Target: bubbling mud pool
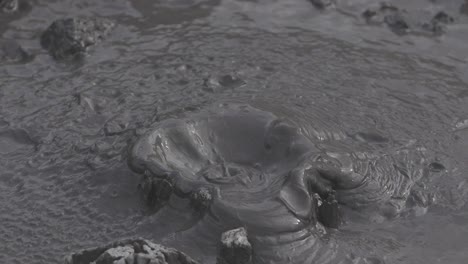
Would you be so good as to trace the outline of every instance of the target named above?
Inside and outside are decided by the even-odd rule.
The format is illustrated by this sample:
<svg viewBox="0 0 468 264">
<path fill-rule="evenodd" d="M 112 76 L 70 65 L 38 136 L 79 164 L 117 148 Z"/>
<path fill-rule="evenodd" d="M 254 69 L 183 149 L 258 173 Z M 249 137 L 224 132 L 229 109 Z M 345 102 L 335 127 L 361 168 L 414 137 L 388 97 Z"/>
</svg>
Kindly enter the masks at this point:
<svg viewBox="0 0 468 264">
<path fill-rule="evenodd" d="M 286 117 L 279 117 L 272 113 L 243 104 L 225 103 L 185 118 L 165 120 L 136 142 L 131 149 L 129 165 L 136 171 L 145 174 L 142 186 L 147 202 L 156 207 L 180 203 L 179 199 L 171 199 L 171 195 L 191 200 L 189 214 L 198 215 L 187 229 L 195 227 L 196 232 L 211 233 L 212 240 L 219 236 L 218 231 L 241 226 L 245 227 L 254 241 L 254 263 L 283 263 L 288 260 L 298 263 L 317 259 L 317 251 L 320 247 L 320 237 L 326 233 L 324 226 L 337 228 L 342 220 L 338 204 L 351 208 L 393 218 L 404 211 L 413 185 L 424 176 L 424 159 L 413 150 L 399 150 L 391 155 L 378 156 L 371 153 L 355 153 L 335 147 L 333 152 L 325 146 L 334 143 L 306 136 L 312 134 L 293 125 Z"/>
<path fill-rule="evenodd" d="M 200 263 L 216 263 L 221 233 L 245 226 L 256 263 L 300 263 L 367 264 L 371 263 L 422 264 L 437 262 L 466 264 L 468 241 L 468 176 L 468 107 L 467 50 L 468 22 L 467 1 L 393 0 L 382 3 L 374 1 L 244 0 L 100 0 L 0 0 L 0 263 L 61 263 L 64 256 L 82 249 L 97 247 L 90 260 L 109 248 L 120 246 L 139 254 L 161 253 L 155 245 L 141 252 L 146 239 L 185 253 Z M 127 148 L 155 133 L 162 139 L 180 139 L 184 144 L 161 146 L 148 141 L 142 145 L 157 145 L 156 149 L 130 154 Z M 132 163 L 153 150 L 156 158 Z M 92 21 L 112 21 L 113 27 L 100 27 Z M 163 149 L 169 158 L 167 164 L 157 160 Z M 232 117 L 224 129 L 219 122 L 223 115 Z M 230 130 L 256 142 L 248 144 Z M 220 145 L 224 136 L 231 145 Z M 45 33 L 50 41 L 40 43 Z M 216 132 L 210 141 L 211 128 Z M 174 161 L 180 156 L 183 164 Z"/>
</svg>

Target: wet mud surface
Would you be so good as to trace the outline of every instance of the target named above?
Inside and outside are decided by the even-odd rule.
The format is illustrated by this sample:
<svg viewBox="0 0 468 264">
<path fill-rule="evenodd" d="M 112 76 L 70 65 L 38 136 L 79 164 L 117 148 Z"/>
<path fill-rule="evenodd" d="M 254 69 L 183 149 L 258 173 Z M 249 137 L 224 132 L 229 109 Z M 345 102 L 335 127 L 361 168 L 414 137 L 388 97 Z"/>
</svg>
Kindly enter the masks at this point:
<svg viewBox="0 0 468 264">
<path fill-rule="evenodd" d="M 256 263 L 466 263 L 468 207 L 467 202 L 468 93 L 467 60 L 468 14 L 465 1 L 388 1 L 384 4 L 372 1 L 242 1 L 238 0 L 84 1 L 0 1 L 0 246 L 0 263 L 61 263 L 66 255 L 87 248 L 101 247 L 125 238 L 140 237 L 182 251 L 199 263 L 219 263 L 220 239 L 228 230 L 244 227 L 248 235 L 250 257 L 238 258 Z M 53 29 L 52 46 L 40 42 L 54 21 L 75 21 L 63 31 Z M 93 25 L 88 21 L 112 21 L 112 29 Z"/>
</svg>

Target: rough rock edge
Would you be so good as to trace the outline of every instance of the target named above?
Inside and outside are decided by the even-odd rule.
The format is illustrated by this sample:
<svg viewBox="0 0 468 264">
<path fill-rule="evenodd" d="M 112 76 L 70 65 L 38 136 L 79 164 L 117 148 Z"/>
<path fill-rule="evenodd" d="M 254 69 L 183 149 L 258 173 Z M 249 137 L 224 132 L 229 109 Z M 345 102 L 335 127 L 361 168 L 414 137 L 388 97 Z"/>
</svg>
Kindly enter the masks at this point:
<svg viewBox="0 0 468 264">
<path fill-rule="evenodd" d="M 361 15 L 366 21 L 367 24 L 371 24 L 377 25 L 386 24 L 389 29 L 398 35 L 402 35 L 408 33 L 410 27 L 406 21 L 405 16 L 405 10 L 401 10 L 397 7 L 392 5 L 385 2 L 381 2 L 378 7 L 369 8 L 364 11 Z"/>
<path fill-rule="evenodd" d="M 142 179 L 139 185 L 139 188 L 142 192 L 143 198 L 147 206 L 157 209 L 163 205 L 169 200 L 171 196 L 174 191 L 174 187 L 172 183 L 168 180 L 163 178 L 159 178 L 155 176 L 147 170 L 146 170 Z"/>
<path fill-rule="evenodd" d="M 361 15 L 369 25 L 379 25 L 386 24 L 389 29 L 398 35 L 404 35 L 410 33 L 420 34 L 426 32 L 432 33 L 432 35 L 437 36 L 445 32 L 445 27 L 449 24 L 453 23 L 455 20 L 452 16 L 443 11 L 440 11 L 435 14 L 430 21 L 417 24 L 412 24 L 408 22 L 408 17 L 409 15 L 407 11 L 391 4 L 385 2 L 381 2 L 379 7 L 367 8 Z"/>
<path fill-rule="evenodd" d="M 246 264 L 251 262 L 252 256 L 252 247 L 248 239 L 247 232 L 245 228 L 241 227 L 241 228 L 234 229 L 224 232 L 221 237 L 221 243 L 220 250 L 217 262 L 219 264 Z"/>
<path fill-rule="evenodd" d="M 456 20 L 451 16 L 443 11 L 438 11 L 440 12 L 436 13 L 430 21 L 422 24 L 422 28 L 427 31 L 431 32 L 435 35 L 439 35 L 445 32 L 445 27 L 449 24 L 453 23 Z"/>
<path fill-rule="evenodd" d="M 341 224 L 341 217 L 339 209 L 339 206 L 334 194 L 330 194 L 327 198 L 328 199 L 323 200 L 321 205 L 319 206 L 318 207 L 318 213 L 317 213 L 320 223 L 329 228 L 338 228 Z"/>
<path fill-rule="evenodd" d="M 82 55 L 87 51 L 88 47 L 92 46 L 102 41 L 114 27 L 115 23 L 110 20 L 102 18 L 91 18 L 81 17 L 79 18 L 65 18 L 56 20 L 45 30 L 41 36 L 41 46 L 49 52 L 55 59 L 63 59 Z"/>
<path fill-rule="evenodd" d="M 137 238 L 133 239 L 126 239 L 117 241 L 102 247 L 90 248 L 67 256 L 64 260 L 64 264 L 92 264 L 96 263 L 103 264 L 126 263 L 141 263 L 137 260 L 142 258 L 153 261 L 154 260 L 162 264 L 199 264 L 197 262 L 185 254 L 175 249 L 165 247 L 159 244 L 156 244 L 142 238 Z"/>
<path fill-rule="evenodd" d="M 211 192 L 208 188 L 202 187 L 192 192 L 190 196 L 191 204 L 195 209 L 203 211 L 207 209 L 210 205 L 213 199 L 212 193 Z"/>
</svg>

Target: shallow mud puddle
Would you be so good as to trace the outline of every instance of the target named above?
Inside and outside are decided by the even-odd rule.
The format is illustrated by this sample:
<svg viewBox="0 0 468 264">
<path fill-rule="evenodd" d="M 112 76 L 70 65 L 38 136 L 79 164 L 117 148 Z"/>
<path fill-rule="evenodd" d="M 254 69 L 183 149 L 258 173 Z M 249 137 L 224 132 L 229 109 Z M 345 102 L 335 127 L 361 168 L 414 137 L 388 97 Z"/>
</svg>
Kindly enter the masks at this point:
<svg viewBox="0 0 468 264">
<path fill-rule="evenodd" d="M 357 213 L 337 230 L 329 229 L 321 242 L 322 248 L 312 247 L 318 263 L 466 263 L 468 258 L 468 175 L 468 16 L 461 1 L 390 1 L 404 12 L 410 30 L 395 33 L 387 22 L 369 24 L 361 15 L 366 9 L 379 7 L 372 1 L 335 1 L 335 5 L 321 10 L 305 0 L 263 1 L 232 0 L 86 1 L 21 1 L 19 11 L 0 13 L 0 40 L 15 40 L 28 55 L 18 61 L 1 58 L 0 70 L 0 263 L 60 263 L 65 255 L 83 248 L 101 245 L 121 238 L 138 236 L 182 250 L 202 263 L 216 263 L 216 240 L 209 239 L 213 234 L 187 231 L 187 226 L 194 221 L 191 215 L 176 207 L 166 207 L 155 213 L 147 208 L 137 187 L 142 176 L 131 171 L 127 164 L 128 146 L 157 123 L 203 111 L 228 100 L 279 113 L 295 125 L 319 138 L 339 140 L 349 136 L 355 140 L 345 148 L 370 150 L 374 153 L 382 153 L 402 147 L 418 146 L 433 163 L 431 178 L 423 188 L 430 194 L 430 205 L 392 219 Z M 104 40 L 89 49 L 84 59 L 72 62 L 56 60 L 40 46 L 40 34 L 57 18 L 95 15 L 112 20 L 117 25 Z M 441 10 L 453 17 L 453 22 L 441 25 L 441 31 L 424 30 L 424 25 Z"/>
</svg>

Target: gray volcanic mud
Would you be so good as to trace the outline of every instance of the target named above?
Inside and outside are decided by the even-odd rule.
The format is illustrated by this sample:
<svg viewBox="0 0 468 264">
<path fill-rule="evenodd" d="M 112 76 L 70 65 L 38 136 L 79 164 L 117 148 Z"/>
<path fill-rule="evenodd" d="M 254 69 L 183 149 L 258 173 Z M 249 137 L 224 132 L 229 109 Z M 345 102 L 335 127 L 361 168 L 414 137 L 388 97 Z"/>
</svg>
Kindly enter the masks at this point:
<svg viewBox="0 0 468 264">
<path fill-rule="evenodd" d="M 61 263 L 64 256 L 89 248 L 100 248 L 129 237 L 140 237 L 185 253 L 200 263 L 216 263 L 222 234 L 229 230 L 245 227 L 256 263 L 370 263 L 423 264 L 436 262 L 466 264 L 468 243 L 468 178 L 468 77 L 466 1 L 393 0 L 384 8 L 375 1 L 322 1 L 321 9 L 307 0 L 179 0 L 175 1 L 3 0 L 0 19 L 0 263 Z M 54 22 L 69 18 L 87 18 L 97 21 L 112 21 L 116 25 L 104 36 L 91 30 L 88 34 L 71 35 L 78 43 L 79 61 L 57 60 L 41 44 L 41 37 Z M 159 135 L 164 146 L 148 140 L 139 151 L 128 152 L 129 148 L 152 138 Z M 403 21 L 408 25 L 402 34 L 392 29 Z M 363 14 L 367 9 L 376 13 L 367 19 Z M 163 149 L 168 161 L 161 161 Z M 154 150 L 154 159 L 145 157 Z"/>
<path fill-rule="evenodd" d="M 379 162 L 382 157 L 376 157 L 371 153 L 348 153 L 335 147 L 332 151 L 317 138 L 309 140 L 304 134 L 311 134 L 293 126 L 269 113 L 249 107 L 228 104 L 214 109 L 207 113 L 185 119 L 169 120 L 160 124 L 156 129 L 138 141 L 132 149 L 130 157 L 130 166 L 136 170 L 167 181 L 176 194 L 187 195 L 204 188 L 210 191 L 215 203 L 231 209 L 242 222 L 238 225 L 247 225 L 254 229 L 265 229 L 274 234 L 296 229 L 296 225 L 316 219 L 314 209 L 314 194 L 325 200 L 331 195 L 336 195 L 341 202 L 356 206 L 394 199 L 405 202 L 413 184 L 422 177 L 422 167 L 411 164 L 420 162 L 413 157 L 397 162 Z M 293 213 L 289 214 L 285 209 L 282 213 L 276 212 L 274 218 L 268 213 L 261 215 L 261 211 L 270 212 L 278 209 L 278 201 Z M 355 195 L 347 194 L 354 191 Z"/>
<path fill-rule="evenodd" d="M 198 200 L 193 194 L 205 189 L 210 201 L 206 206 L 210 224 L 201 232 L 206 233 L 243 225 L 255 241 L 254 252 L 254 263 L 283 263 L 289 260 L 298 263 L 311 261 L 316 257 L 312 253 L 313 245 L 319 237 L 312 235 L 319 218 L 324 226 L 338 227 L 340 220 L 337 203 L 331 204 L 336 198 L 340 204 L 356 208 L 370 206 L 384 214 L 393 216 L 399 214 L 404 208 L 412 187 L 423 175 L 423 161 L 415 155 L 405 153 L 399 161 L 392 157 L 377 157 L 371 153 L 347 152 L 347 148 L 340 148 L 331 140 L 324 144 L 323 139 L 305 137 L 312 131 L 304 131 L 271 113 L 259 110 L 246 105 L 224 104 L 207 112 L 183 119 L 172 119 L 162 122 L 152 131 L 138 140 L 131 150 L 130 164 L 136 171 L 143 172 L 150 178 L 143 183 L 147 198 L 156 199 L 156 203 L 170 202 L 170 194 Z M 279 246 L 275 238 L 289 233 L 289 241 L 283 241 Z M 400 149 L 395 156 L 405 151 Z"/>
</svg>

